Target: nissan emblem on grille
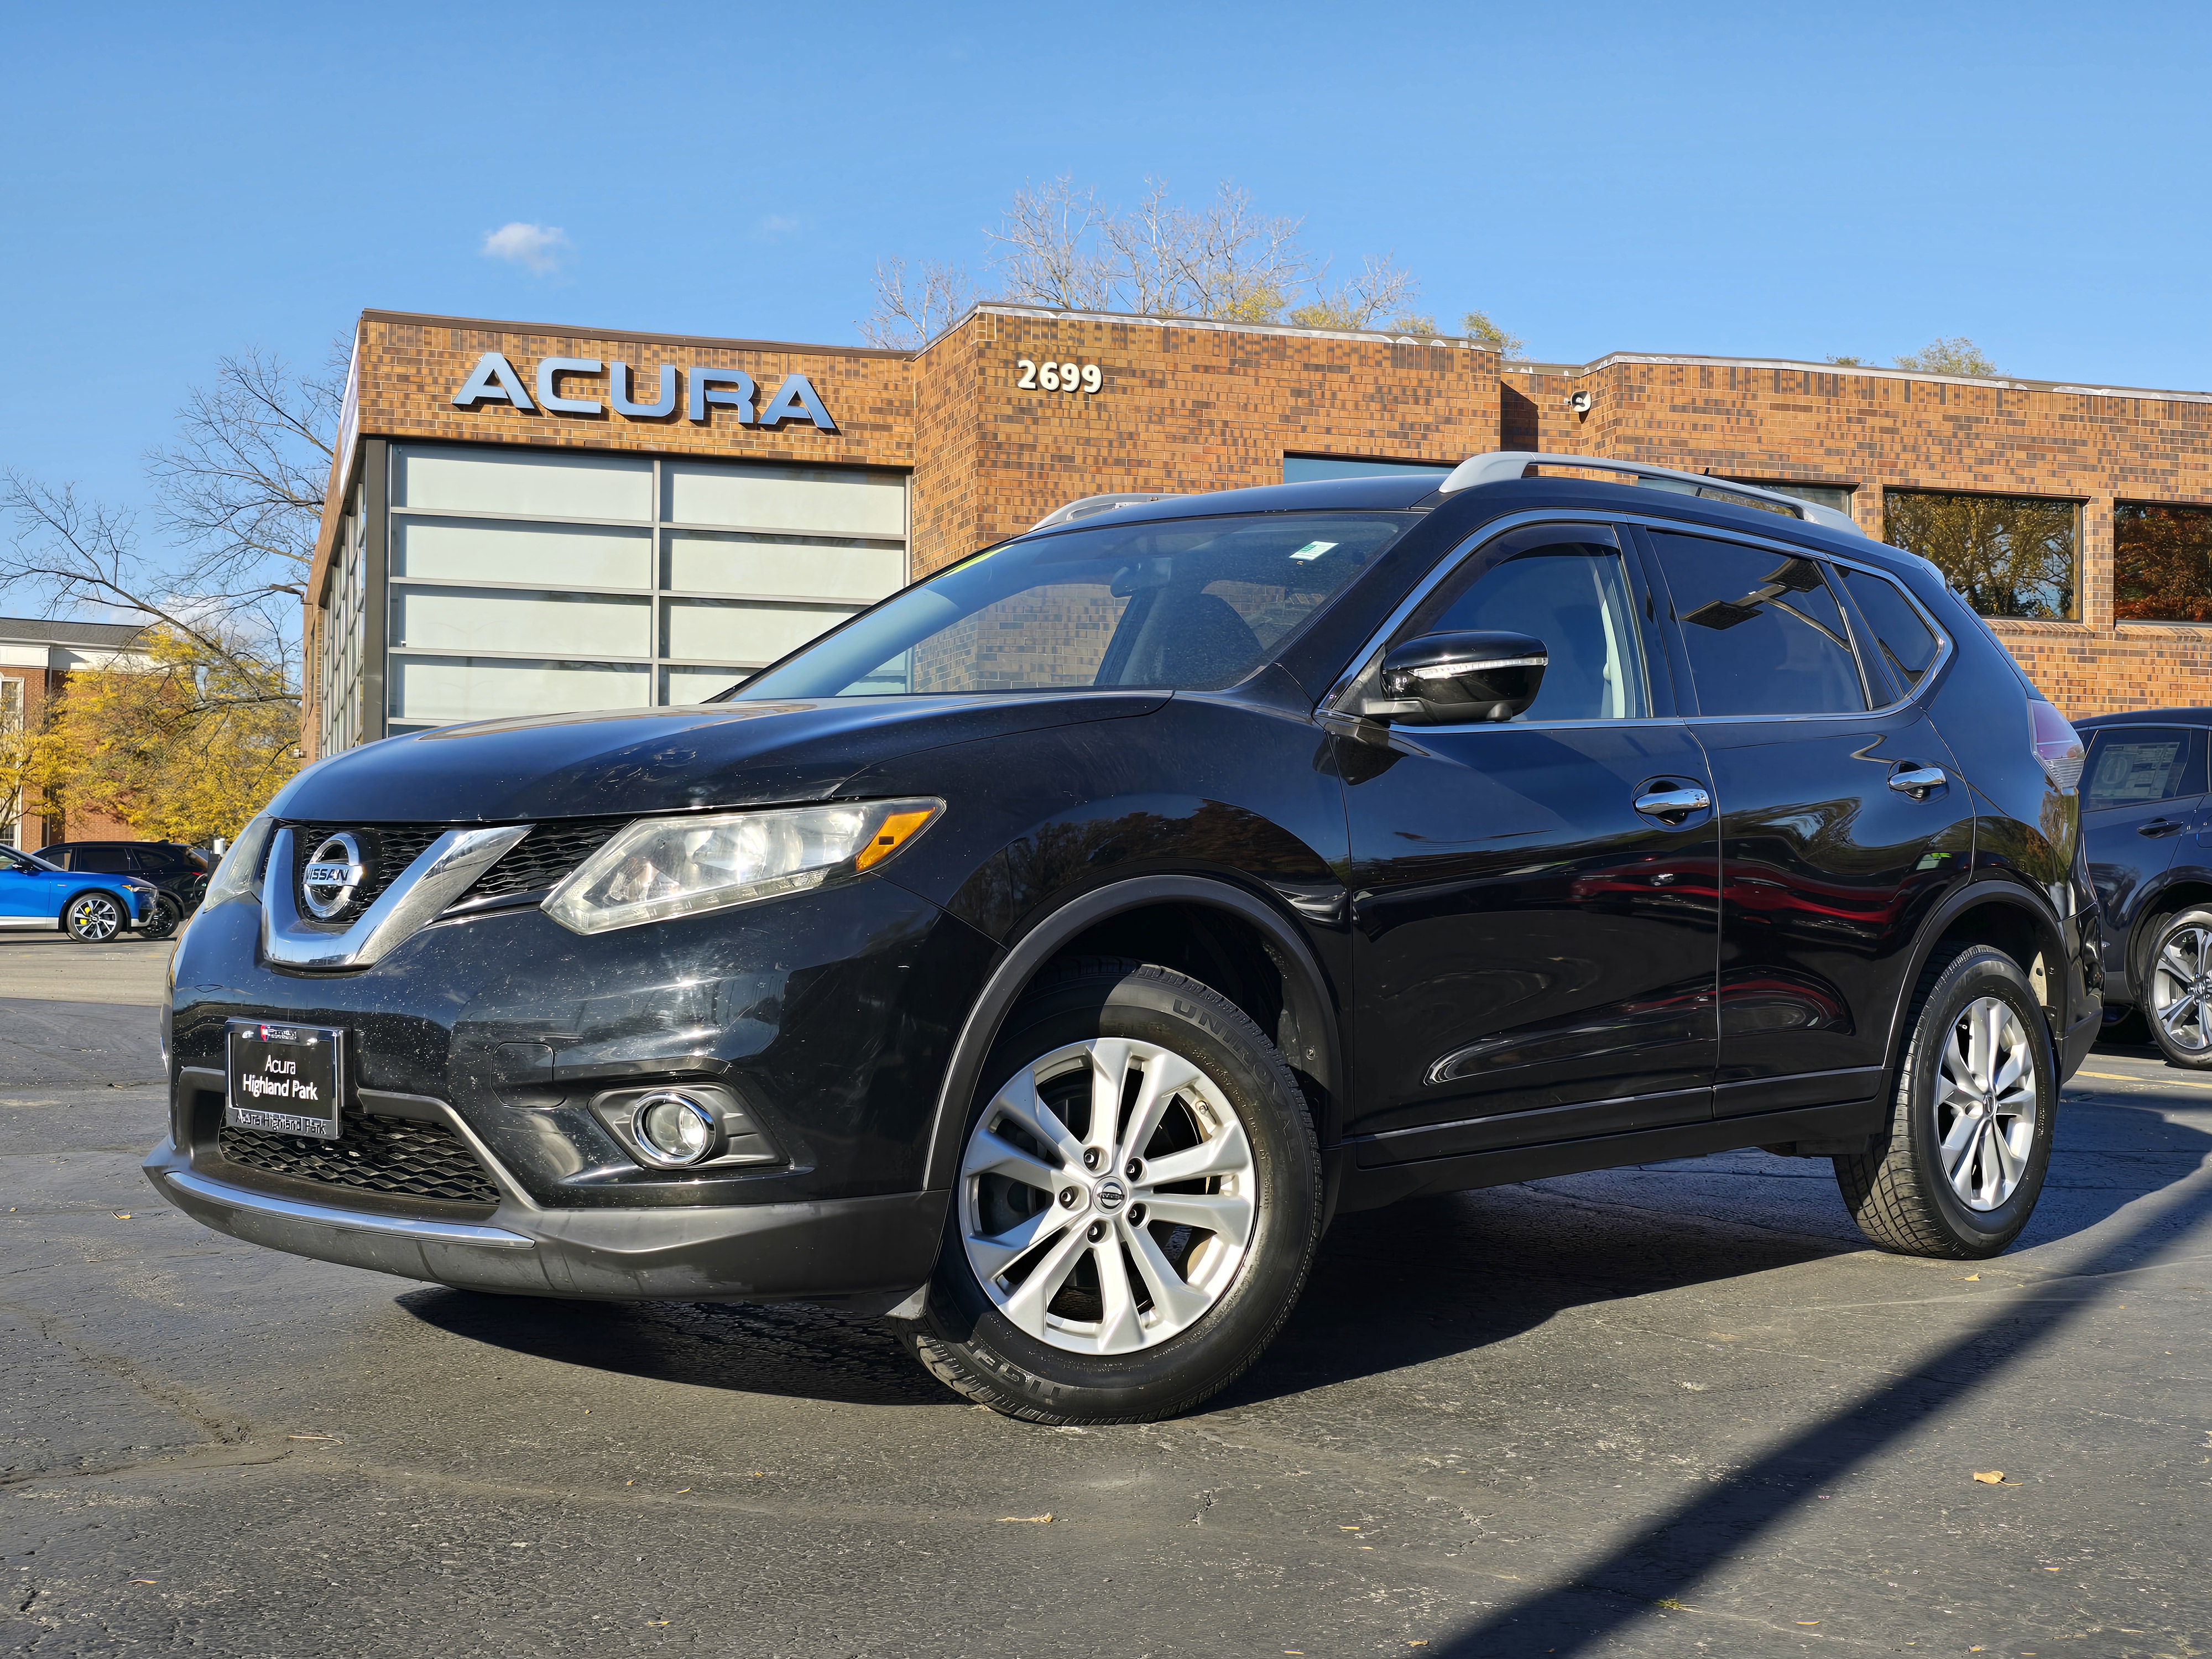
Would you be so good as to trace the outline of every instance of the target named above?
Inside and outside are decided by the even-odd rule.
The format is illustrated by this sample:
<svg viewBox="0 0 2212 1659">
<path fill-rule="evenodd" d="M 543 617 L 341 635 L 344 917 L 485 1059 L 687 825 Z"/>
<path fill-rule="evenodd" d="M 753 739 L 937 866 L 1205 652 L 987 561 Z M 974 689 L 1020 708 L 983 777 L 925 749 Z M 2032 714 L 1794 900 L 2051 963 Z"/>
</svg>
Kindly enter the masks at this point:
<svg viewBox="0 0 2212 1659">
<path fill-rule="evenodd" d="M 341 832 L 329 836 L 319 845 L 303 870 L 301 879 L 303 902 L 316 918 L 329 921 L 344 909 L 367 878 L 367 869 L 358 842 L 351 833 Z"/>
</svg>

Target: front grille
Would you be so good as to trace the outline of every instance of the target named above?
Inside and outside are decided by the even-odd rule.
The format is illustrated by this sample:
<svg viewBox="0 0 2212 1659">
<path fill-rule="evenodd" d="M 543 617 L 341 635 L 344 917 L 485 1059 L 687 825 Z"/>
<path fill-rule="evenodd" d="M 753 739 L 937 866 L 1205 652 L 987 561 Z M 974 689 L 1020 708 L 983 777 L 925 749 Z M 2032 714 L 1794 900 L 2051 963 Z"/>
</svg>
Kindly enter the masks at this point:
<svg viewBox="0 0 2212 1659">
<path fill-rule="evenodd" d="M 252 1130 L 226 1124 L 218 1132 L 218 1147 L 223 1158 L 234 1164 L 293 1179 L 351 1188 L 391 1196 L 429 1199 L 483 1206 L 496 1205 L 500 1193 L 466 1144 L 444 1125 L 370 1114 L 351 1107 L 342 1115 L 343 1139 L 334 1140 Z"/>
<path fill-rule="evenodd" d="M 350 831 L 361 846 L 368 868 L 368 877 L 343 909 L 330 918 L 307 916 L 309 921 L 334 927 L 347 927 L 366 911 L 406 868 L 445 832 L 447 826 L 432 823 L 363 824 L 338 823 L 296 823 L 292 825 L 294 837 L 292 882 L 295 901 L 305 908 L 300 882 L 307 864 L 325 839 L 340 831 Z"/>
<path fill-rule="evenodd" d="M 553 887 L 631 820 L 624 817 L 543 821 L 481 877 L 457 903 L 538 892 Z M 292 879 L 296 902 L 301 903 L 300 878 L 312 854 L 327 837 L 342 830 L 352 833 L 361 845 L 370 870 L 368 878 L 342 912 L 328 919 L 309 918 L 325 927 L 343 928 L 362 915 L 420 854 L 450 829 L 480 826 L 429 823 L 295 823 Z"/>
<path fill-rule="evenodd" d="M 625 817 L 594 819 L 560 820 L 540 823 L 477 882 L 465 896 L 466 900 L 514 896 L 549 889 L 558 883 L 630 821 Z"/>
</svg>

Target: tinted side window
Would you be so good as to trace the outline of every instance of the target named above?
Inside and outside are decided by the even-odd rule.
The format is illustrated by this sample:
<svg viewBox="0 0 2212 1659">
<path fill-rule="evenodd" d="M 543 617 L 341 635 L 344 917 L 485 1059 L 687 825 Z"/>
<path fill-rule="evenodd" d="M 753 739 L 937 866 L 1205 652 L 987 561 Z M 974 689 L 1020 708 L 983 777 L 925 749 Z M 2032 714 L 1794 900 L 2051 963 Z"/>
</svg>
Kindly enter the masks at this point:
<svg viewBox="0 0 2212 1659">
<path fill-rule="evenodd" d="M 1568 542 L 1538 546 L 1493 562 L 1462 591 L 1416 620 L 1413 631 L 1508 630 L 1544 641 L 1550 658 L 1537 698 L 1519 721 L 1644 718 L 1650 712 L 1640 639 L 1621 555 L 1611 545 Z"/>
<path fill-rule="evenodd" d="M 116 874 L 130 873 L 133 867 L 128 850 L 123 848 L 108 847 L 83 847 L 75 850 L 71 855 L 70 868 L 77 872 Z"/>
<path fill-rule="evenodd" d="M 1887 579 L 1867 572 L 1844 568 L 1837 572 L 1871 633 L 1872 652 L 1882 660 L 1905 695 L 1909 696 L 1936 659 L 1939 640 L 1904 593 Z"/>
<path fill-rule="evenodd" d="M 1700 712 L 1706 716 L 1844 713 L 1869 707 L 1842 612 L 1817 560 L 1735 544 L 1656 532 L 1651 538 L 1669 588 L 1692 669 Z"/>
<path fill-rule="evenodd" d="M 135 848 L 140 871 L 165 877 L 180 873 L 190 867 L 185 855 L 180 849 L 149 845 Z"/>
<path fill-rule="evenodd" d="M 2147 804 L 2203 792 L 2202 782 L 2191 779 L 2191 732 L 2183 727 L 2123 726 L 2096 731 L 2082 799 L 2083 810 L 2092 811 Z"/>
</svg>

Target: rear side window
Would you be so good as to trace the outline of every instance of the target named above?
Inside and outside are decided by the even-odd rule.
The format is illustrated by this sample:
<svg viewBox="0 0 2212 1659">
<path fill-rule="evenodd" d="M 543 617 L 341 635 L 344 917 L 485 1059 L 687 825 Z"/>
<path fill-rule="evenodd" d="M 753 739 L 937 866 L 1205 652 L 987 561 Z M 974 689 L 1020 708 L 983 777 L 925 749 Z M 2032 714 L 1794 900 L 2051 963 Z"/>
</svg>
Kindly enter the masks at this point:
<svg viewBox="0 0 2212 1659">
<path fill-rule="evenodd" d="M 2094 734 L 2082 804 L 2085 811 L 2094 811 L 2153 803 L 2204 792 L 2193 752 L 2194 734 L 2188 727 L 2128 726 L 2099 729 Z"/>
<path fill-rule="evenodd" d="M 1705 716 L 1808 714 L 1863 711 L 1869 705 L 1843 613 L 1818 560 L 1665 532 L 1650 536 L 1667 582 L 1692 670 L 1699 711 Z"/>
<path fill-rule="evenodd" d="M 136 849 L 140 869 L 148 872 L 165 876 L 178 874 L 191 867 L 186 855 L 181 849 L 154 846 L 145 846 Z"/>
<path fill-rule="evenodd" d="M 126 849 L 111 847 L 80 847 L 71 854 L 70 867 L 75 872 L 113 874 L 131 873 L 134 867 L 130 854 Z"/>
<path fill-rule="evenodd" d="M 1905 595 L 1890 580 L 1869 572 L 1842 568 L 1838 572 L 1845 590 L 1869 627 L 1872 653 L 1881 659 L 1905 696 L 1911 695 L 1936 659 L 1941 642 Z"/>
</svg>

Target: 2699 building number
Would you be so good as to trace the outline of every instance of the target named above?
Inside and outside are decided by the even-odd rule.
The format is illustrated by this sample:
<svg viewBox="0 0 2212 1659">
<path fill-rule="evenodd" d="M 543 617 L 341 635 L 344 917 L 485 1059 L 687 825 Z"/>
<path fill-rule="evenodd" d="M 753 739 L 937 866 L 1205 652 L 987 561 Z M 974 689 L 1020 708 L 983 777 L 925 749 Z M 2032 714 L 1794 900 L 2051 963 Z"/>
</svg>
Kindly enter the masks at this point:
<svg viewBox="0 0 2212 1659">
<path fill-rule="evenodd" d="M 1099 365 L 1048 361 L 1040 363 L 1023 358 L 1016 363 L 1020 373 L 1017 383 L 1018 389 L 1075 392 L 1097 394 L 1103 386 L 1103 374 Z"/>
</svg>

